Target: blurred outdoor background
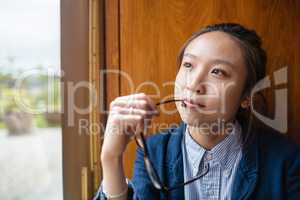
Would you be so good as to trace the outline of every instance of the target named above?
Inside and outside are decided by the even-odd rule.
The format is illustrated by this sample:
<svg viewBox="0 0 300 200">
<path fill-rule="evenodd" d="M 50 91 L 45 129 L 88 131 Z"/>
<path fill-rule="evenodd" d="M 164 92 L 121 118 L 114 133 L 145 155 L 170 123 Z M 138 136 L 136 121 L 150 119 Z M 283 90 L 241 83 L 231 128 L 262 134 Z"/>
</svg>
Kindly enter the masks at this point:
<svg viewBox="0 0 300 200">
<path fill-rule="evenodd" d="M 14 0 L 0 0 L 0 96 L 0 200 L 62 200 L 62 149 L 60 116 L 61 112 L 60 69 L 60 0 L 28 0 L 24 1 Z"/>
</svg>

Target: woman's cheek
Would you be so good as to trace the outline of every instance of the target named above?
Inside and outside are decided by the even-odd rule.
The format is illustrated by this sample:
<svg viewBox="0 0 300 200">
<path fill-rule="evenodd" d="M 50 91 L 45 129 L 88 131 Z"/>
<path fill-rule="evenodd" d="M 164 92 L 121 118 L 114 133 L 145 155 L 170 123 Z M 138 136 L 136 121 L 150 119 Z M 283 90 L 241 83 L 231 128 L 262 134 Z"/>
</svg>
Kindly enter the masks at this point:
<svg viewBox="0 0 300 200">
<path fill-rule="evenodd" d="M 222 106 L 223 106 L 223 109 L 220 111 L 223 111 L 223 114 L 227 116 L 227 118 L 232 118 L 235 116 L 236 112 L 240 105 L 240 101 L 241 93 L 242 92 L 239 87 L 231 87 L 230 89 L 226 90 L 226 92 L 224 95 L 224 99 L 225 99 Z"/>
<path fill-rule="evenodd" d="M 180 74 L 178 74 L 175 80 L 175 84 L 174 89 L 175 96 L 179 97 L 183 95 L 181 94 L 185 85 L 184 84 L 184 79 L 183 81 Z"/>
<path fill-rule="evenodd" d="M 206 88 L 207 97 L 206 102 L 207 109 L 212 110 L 210 111 L 215 111 L 215 114 L 219 114 L 223 115 L 230 110 L 231 110 L 231 104 L 234 103 L 231 98 L 232 98 L 232 89 L 230 88 L 225 89 L 224 87 L 224 83 L 218 82 L 220 83 L 212 83 L 209 85 L 211 86 Z"/>
</svg>

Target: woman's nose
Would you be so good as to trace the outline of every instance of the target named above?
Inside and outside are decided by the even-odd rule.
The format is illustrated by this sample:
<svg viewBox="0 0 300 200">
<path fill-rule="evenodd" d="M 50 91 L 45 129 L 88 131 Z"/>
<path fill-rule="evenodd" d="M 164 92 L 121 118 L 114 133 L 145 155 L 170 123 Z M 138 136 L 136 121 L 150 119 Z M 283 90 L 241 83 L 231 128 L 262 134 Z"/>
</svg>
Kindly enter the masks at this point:
<svg viewBox="0 0 300 200">
<path fill-rule="evenodd" d="M 197 74 L 193 74 L 196 76 L 192 76 L 189 78 L 187 80 L 186 88 L 189 90 L 194 92 L 198 94 L 204 94 L 205 92 L 205 85 L 204 78 L 205 78 L 203 74 L 201 74 L 201 72 Z"/>
<path fill-rule="evenodd" d="M 193 81 L 194 82 L 187 83 L 186 88 L 191 91 L 198 94 L 198 95 L 203 94 L 205 94 L 205 84 L 203 82 L 199 82 Z"/>
</svg>

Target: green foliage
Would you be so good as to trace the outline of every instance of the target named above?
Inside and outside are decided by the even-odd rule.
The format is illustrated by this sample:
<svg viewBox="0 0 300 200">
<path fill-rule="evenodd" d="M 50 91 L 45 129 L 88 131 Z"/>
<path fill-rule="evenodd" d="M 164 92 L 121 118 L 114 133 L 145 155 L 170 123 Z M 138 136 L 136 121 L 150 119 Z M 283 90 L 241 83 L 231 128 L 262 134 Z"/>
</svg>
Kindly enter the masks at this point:
<svg viewBox="0 0 300 200">
<path fill-rule="evenodd" d="M 2 129 L 6 128 L 5 124 L 2 122 L 0 122 L 0 129 Z"/>
<path fill-rule="evenodd" d="M 49 127 L 48 126 L 48 124 L 44 116 L 42 115 L 36 115 L 34 118 L 34 122 L 36 126 L 36 127 L 41 128 Z"/>
<path fill-rule="evenodd" d="M 54 111 L 59 112 L 61 108 L 60 87 L 60 77 L 54 77 L 49 83 L 49 77 L 43 74 L 29 78 L 22 82 L 22 88 L 15 90 L 14 86 L 16 79 L 13 75 L 9 74 L 2 74 L 0 71 L 0 119 L 4 116 L 6 112 L 13 111 L 21 111 L 22 107 L 16 101 L 16 99 L 20 99 L 22 101 L 22 105 L 24 105 L 32 109 L 39 109 Z M 37 127 L 42 128 L 50 126 L 42 113 L 34 116 L 34 121 Z M 0 120 L 0 128 L 5 128 L 4 122 Z M 52 90 L 48 91 L 48 84 L 51 83 L 51 89 Z"/>
</svg>

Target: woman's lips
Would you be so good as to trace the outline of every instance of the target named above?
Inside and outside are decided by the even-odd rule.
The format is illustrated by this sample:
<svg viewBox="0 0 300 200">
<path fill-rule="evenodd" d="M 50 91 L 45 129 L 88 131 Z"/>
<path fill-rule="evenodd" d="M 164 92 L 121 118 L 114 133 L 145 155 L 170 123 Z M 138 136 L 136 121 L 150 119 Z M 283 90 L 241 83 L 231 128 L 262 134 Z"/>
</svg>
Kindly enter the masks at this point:
<svg viewBox="0 0 300 200">
<path fill-rule="evenodd" d="M 206 107 L 202 104 L 196 103 L 191 100 L 185 99 L 183 100 L 185 101 L 183 101 L 186 106 L 186 107 L 191 108 L 198 108 L 196 107 L 200 108 L 198 107 L 203 108 Z"/>
</svg>

